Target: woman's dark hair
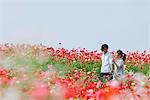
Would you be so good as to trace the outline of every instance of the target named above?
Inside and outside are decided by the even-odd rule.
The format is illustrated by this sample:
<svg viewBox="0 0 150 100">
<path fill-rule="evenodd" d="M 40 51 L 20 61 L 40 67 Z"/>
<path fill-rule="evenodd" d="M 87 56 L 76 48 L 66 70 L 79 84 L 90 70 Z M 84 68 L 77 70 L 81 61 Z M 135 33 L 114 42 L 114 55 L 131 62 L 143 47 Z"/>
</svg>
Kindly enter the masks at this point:
<svg viewBox="0 0 150 100">
<path fill-rule="evenodd" d="M 117 50 L 117 53 L 120 54 L 124 62 L 126 59 L 126 54 L 122 52 L 124 51 L 121 50 Z"/>
<path fill-rule="evenodd" d="M 104 48 L 108 49 L 109 48 L 107 44 L 103 44 L 101 47 L 102 52 L 104 49 Z"/>
<path fill-rule="evenodd" d="M 124 62 L 126 59 L 126 54 L 124 53 L 122 53 L 122 58 Z"/>
<path fill-rule="evenodd" d="M 122 51 L 123 50 L 117 50 L 117 52 L 120 56 L 121 54 L 121 58 L 123 53 Z"/>
</svg>

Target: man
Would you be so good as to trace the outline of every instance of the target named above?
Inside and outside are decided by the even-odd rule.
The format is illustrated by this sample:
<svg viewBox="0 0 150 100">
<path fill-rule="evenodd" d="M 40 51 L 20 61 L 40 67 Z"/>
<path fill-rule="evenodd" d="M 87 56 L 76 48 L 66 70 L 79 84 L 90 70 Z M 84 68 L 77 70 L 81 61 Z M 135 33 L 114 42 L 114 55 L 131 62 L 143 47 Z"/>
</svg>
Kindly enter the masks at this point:
<svg viewBox="0 0 150 100">
<path fill-rule="evenodd" d="M 103 78 L 108 78 L 108 80 L 112 79 L 112 68 L 113 70 L 112 65 L 112 55 L 108 52 L 108 48 L 109 48 L 107 44 L 103 44 L 101 47 L 102 53 L 103 51 L 102 55 L 101 60 L 102 58 L 102 63 L 100 76 L 100 80 L 102 81 L 105 79 Z"/>
</svg>

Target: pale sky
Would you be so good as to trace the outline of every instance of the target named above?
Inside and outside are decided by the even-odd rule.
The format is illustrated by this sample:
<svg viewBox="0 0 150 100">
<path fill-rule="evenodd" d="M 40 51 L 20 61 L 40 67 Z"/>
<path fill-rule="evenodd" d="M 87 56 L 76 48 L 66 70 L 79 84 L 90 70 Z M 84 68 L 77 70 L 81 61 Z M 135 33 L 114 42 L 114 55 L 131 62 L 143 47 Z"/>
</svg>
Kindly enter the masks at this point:
<svg viewBox="0 0 150 100">
<path fill-rule="evenodd" d="M 0 42 L 3 43 L 9 42 L 12 43 L 34 43 L 38 44 L 42 43 L 50 46 L 57 47 L 59 42 L 61 42 L 63 47 L 68 49 L 81 47 L 82 48 L 86 48 L 90 50 L 95 50 L 99 49 L 101 44 L 106 43 L 110 45 L 110 50 L 114 50 L 121 49 L 125 51 L 127 50 L 132 51 L 139 50 L 141 51 L 150 48 L 150 0 L 0 0 Z"/>
</svg>

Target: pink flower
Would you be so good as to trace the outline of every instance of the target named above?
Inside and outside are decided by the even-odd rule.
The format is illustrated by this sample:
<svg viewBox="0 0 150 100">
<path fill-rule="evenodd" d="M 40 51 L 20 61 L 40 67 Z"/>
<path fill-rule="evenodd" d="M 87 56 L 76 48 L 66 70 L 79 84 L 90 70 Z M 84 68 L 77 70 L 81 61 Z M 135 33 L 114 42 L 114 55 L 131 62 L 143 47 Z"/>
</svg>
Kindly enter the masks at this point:
<svg viewBox="0 0 150 100">
<path fill-rule="evenodd" d="M 39 87 L 41 86 L 37 87 L 34 89 L 33 89 L 32 93 L 31 93 L 34 100 L 42 100 L 47 98 L 49 94 L 48 88 L 44 86 L 45 87 Z"/>
<path fill-rule="evenodd" d="M 99 88 L 102 83 L 103 82 L 99 81 L 96 86 L 96 88 Z"/>
<path fill-rule="evenodd" d="M 53 65 L 48 65 L 48 68 L 51 69 L 53 68 Z"/>
</svg>

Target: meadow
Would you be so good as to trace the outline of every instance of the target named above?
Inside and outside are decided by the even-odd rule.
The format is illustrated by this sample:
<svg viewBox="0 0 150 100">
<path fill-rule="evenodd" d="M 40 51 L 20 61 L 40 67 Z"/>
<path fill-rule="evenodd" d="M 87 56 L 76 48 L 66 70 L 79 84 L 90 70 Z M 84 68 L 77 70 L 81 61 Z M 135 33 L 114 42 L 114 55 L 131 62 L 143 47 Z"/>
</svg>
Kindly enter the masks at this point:
<svg viewBox="0 0 150 100">
<path fill-rule="evenodd" d="M 149 100 L 150 96 L 150 54 L 146 50 L 142 52 L 134 51 L 136 52 L 132 52 L 126 51 L 127 57 L 125 64 L 125 76 L 119 81 L 113 81 L 115 80 L 110 81 L 106 80 L 102 83 L 99 79 L 100 70 L 101 66 L 101 54 L 97 50 L 93 51 L 90 51 L 85 48 L 81 49 L 76 49 L 68 50 L 64 48 L 57 48 L 49 47 L 42 45 L 16 44 L 18 45 L 10 44 L 1 44 L 0 47 L 0 100 Z M 115 51 L 113 51 L 111 55 L 114 55 Z"/>
</svg>

